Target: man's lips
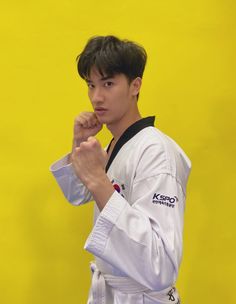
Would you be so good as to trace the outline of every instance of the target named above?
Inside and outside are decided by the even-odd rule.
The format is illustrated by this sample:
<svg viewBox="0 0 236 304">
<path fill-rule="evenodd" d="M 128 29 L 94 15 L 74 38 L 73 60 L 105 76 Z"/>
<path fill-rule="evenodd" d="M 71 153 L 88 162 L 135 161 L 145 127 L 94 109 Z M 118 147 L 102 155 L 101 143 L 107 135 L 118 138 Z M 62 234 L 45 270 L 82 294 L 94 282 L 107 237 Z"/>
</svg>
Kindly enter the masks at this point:
<svg viewBox="0 0 236 304">
<path fill-rule="evenodd" d="M 99 110 L 97 111 L 102 110 L 106 110 L 106 108 L 102 107 L 95 107 L 95 110 Z"/>
<path fill-rule="evenodd" d="M 103 114 L 108 110 L 106 108 L 100 107 L 96 107 L 95 109 L 95 113 L 99 115 Z"/>
</svg>

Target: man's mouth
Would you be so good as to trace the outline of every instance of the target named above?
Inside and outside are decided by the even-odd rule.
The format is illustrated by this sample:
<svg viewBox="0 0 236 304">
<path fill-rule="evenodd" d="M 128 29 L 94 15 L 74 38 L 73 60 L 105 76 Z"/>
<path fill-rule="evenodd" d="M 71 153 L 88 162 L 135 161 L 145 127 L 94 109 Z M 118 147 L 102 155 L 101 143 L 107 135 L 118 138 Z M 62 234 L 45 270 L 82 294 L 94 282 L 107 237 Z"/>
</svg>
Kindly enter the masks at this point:
<svg viewBox="0 0 236 304">
<path fill-rule="evenodd" d="M 95 108 L 95 112 L 97 115 L 101 115 L 105 114 L 106 111 L 107 113 L 107 109 L 102 107 L 97 107 Z"/>
</svg>

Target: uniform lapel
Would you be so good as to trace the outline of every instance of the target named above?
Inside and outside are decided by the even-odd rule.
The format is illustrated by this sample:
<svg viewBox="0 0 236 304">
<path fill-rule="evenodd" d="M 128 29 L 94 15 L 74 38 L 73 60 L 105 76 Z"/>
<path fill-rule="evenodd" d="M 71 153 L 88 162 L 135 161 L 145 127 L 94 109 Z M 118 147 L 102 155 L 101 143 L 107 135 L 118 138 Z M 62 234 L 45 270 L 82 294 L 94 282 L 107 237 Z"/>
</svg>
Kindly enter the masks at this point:
<svg viewBox="0 0 236 304">
<path fill-rule="evenodd" d="M 153 116 L 148 116 L 150 117 L 143 118 L 139 120 L 126 129 L 117 142 L 114 147 L 106 166 L 106 172 L 108 171 L 110 166 L 118 153 L 124 144 L 127 142 L 139 132 L 143 129 L 150 126 L 154 126 L 155 117 Z M 113 138 L 107 149 L 107 153 L 108 152 L 110 147 L 113 140 Z"/>
</svg>

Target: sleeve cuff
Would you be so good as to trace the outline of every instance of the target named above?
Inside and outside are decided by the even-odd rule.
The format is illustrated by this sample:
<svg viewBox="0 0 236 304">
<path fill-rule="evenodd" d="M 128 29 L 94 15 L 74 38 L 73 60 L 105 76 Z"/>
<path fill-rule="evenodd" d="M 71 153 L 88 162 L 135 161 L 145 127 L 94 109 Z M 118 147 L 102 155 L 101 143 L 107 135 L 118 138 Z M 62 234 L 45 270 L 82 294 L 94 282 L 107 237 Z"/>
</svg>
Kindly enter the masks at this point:
<svg viewBox="0 0 236 304">
<path fill-rule="evenodd" d="M 115 190 L 105 206 L 101 212 L 99 217 L 102 217 L 114 224 L 116 223 L 118 218 L 126 206 L 127 204 L 126 200 L 116 191 Z"/>
<path fill-rule="evenodd" d="M 62 168 L 63 167 L 65 167 L 70 165 L 72 164 L 68 163 L 68 159 L 70 154 L 69 153 L 67 154 L 60 159 L 54 162 L 50 167 L 50 171 L 53 172 L 58 170 Z"/>
<path fill-rule="evenodd" d="M 88 251 L 97 256 L 101 256 L 103 253 L 110 233 L 113 227 L 117 221 L 119 217 L 127 206 L 128 203 L 126 201 L 116 190 L 110 198 L 98 217 L 93 229 L 86 242 L 84 248 Z"/>
<path fill-rule="evenodd" d="M 57 161 L 52 164 L 49 169 L 55 177 L 55 178 L 59 178 L 66 175 L 67 177 L 68 175 L 72 176 L 74 175 L 74 171 L 71 163 L 68 163 L 68 158 L 70 154 L 66 154 L 66 155 Z"/>
</svg>

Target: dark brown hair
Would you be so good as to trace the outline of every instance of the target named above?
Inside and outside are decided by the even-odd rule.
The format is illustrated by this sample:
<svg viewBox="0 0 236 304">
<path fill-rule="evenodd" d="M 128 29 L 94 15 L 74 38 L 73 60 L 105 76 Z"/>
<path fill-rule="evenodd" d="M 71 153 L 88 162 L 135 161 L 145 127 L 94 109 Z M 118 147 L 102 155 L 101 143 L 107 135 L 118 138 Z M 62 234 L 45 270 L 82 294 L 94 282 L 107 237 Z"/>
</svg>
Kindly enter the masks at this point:
<svg viewBox="0 0 236 304">
<path fill-rule="evenodd" d="M 142 78 L 144 70 L 146 64 L 147 56 L 145 49 L 141 46 L 131 41 L 125 40 L 121 40 L 114 36 L 96 36 L 94 37 L 90 38 L 81 54 L 77 58 L 77 67 L 79 75 L 84 79 L 89 79 L 90 73 L 92 67 L 96 67 L 99 72 L 102 76 L 111 76 L 122 73 L 126 76 L 129 81 L 130 82 L 137 77 L 141 77 Z"/>
</svg>

